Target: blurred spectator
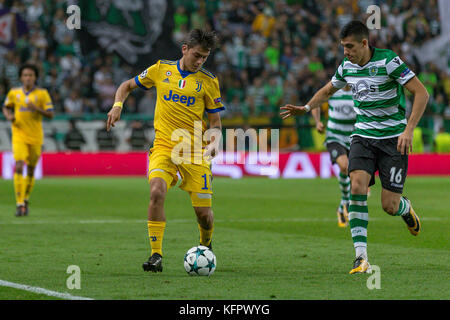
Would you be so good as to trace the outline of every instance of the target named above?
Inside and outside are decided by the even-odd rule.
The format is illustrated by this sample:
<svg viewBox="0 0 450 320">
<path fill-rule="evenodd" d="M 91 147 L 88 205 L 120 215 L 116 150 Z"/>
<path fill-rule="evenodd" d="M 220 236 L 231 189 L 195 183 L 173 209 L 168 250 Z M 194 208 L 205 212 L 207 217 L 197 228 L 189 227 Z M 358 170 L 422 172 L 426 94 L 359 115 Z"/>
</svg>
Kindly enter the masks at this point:
<svg viewBox="0 0 450 320">
<path fill-rule="evenodd" d="M 132 123 L 131 121 L 130 129 L 128 134 L 130 138 L 127 138 L 127 141 L 130 145 L 132 150 L 144 150 L 148 149 L 150 141 L 149 140 L 146 135 L 145 128 L 142 122 L 140 121 L 133 121 Z"/>
<path fill-rule="evenodd" d="M 83 144 L 84 145 L 85 144 L 85 140 L 82 134 L 76 125 L 76 121 L 72 119 L 71 119 L 69 123 L 69 129 L 65 136 L 64 141 L 64 143 L 67 149 L 76 151 L 80 151 Z"/>
<path fill-rule="evenodd" d="M 66 113 L 71 115 L 74 116 L 81 116 L 83 113 L 83 102 L 77 90 L 72 90 L 69 95 L 64 101 L 64 109 Z"/>
<path fill-rule="evenodd" d="M 276 21 L 276 19 L 274 18 L 272 9 L 267 6 L 268 7 L 265 7 L 263 11 L 258 14 L 252 24 L 252 27 L 253 31 L 258 32 L 264 36 L 265 37 L 269 37 Z"/>
<path fill-rule="evenodd" d="M 156 97 L 155 90 L 153 87 L 152 89 L 145 91 L 145 94 L 143 98 L 139 101 L 138 106 L 138 111 L 139 113 L 153 117 L 154 115 L 155 108 L 156 104 Z"/>
<path fill-rule="evenodd" d="M 99 111 L 104 113 L 109 111 L 114 102 L 115 94 L 117 88 L 116 87 L 113 83 L 112 78 L 108 77 L 104 79 L 104 80 L 98 87 L 98 98 Z M 128 100 L 130 97 L 129 95 Z"/>
<path fill-rule="evenodd" d="M 99 145 L 99 150 L 104 151 L 112 151 L 116 149 L 117 143 L 117 139 L 112 130 L 107 132 L 106 128 L 106 124 L 105 122 L 105 127 L 97 131 L 97 136 L 96 134 L 97 141 L 98 147 Z"/>
</svg>

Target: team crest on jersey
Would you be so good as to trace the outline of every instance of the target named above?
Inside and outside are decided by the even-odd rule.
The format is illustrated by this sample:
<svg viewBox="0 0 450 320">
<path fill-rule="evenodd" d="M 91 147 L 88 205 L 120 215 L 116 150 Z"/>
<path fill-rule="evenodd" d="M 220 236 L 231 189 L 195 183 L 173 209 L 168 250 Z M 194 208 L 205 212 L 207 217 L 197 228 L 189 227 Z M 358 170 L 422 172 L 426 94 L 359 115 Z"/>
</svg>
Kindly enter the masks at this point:
<svg viewBox="0 0 450 320">
<path fill-rule="evenodd" d="M 186 84 L 186 80 L 179 80 L 178 85 L 179 88 L 181 89 L 185 88 Z"/>
<path fill-rule="evenodd" d="M 140 79 L 144 79 L 146 77 L 147 73 L 147 69 L 143 71 L 139 76 Z"/>
<path fill-rule="evenodd" d="M 369 68 L 369 74 L 370 76 L 374 76 L 376 75 L 378 71 L 378 67 L 377 66 L 373 66 Z"/>
<path fill-rule="evenodd" d="M 202 87 L 202 81 L 198 81 L 197 79 L 196 84 L 197 86 L 195 90 L 198 92 L 200 92 Z"/>
</svg>

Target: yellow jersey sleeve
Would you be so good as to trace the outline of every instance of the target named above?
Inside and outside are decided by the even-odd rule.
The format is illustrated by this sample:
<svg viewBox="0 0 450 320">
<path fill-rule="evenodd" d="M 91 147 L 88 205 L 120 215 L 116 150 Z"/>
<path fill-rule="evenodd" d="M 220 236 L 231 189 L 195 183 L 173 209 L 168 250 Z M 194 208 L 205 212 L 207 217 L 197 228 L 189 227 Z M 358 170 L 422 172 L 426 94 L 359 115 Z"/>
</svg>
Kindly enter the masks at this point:
<svg viewBox="0 0 450 320">
<path fill-rule="evenodd" d="M 41 92 L 40 97 L 42 109 L 46 111 L 53 110 L 53 104 L 50 96 L 47 90 L 45 89 L 44 88 Z"/>
<path fill-rule="evenodd" d="M 141 88 L 145 90 L 147 90 L 156 85 L 156 83 L 158 80 L 158 73 L 160 64 L 159 60 L 157 63 L 149 67 L 145 70 L 139 75 L 134 78 L 136 84 Z"/>
<path fill-rule="evenodd" d="M 13 90 L 10 90 L 7 95 L 3 105 L 4 107 L 13 108 L 15 103 L 15 96 Z"/>
<path fill-rule="evenodd" d="M 217 77 L 216 77 L 210 81 L 208 81 L 204 99 L 205 99 L 205 111 L 209 113 L 213 113 L 221 111 L 226 109 L 222 103 L 220 91 L 219 84 Z"/>
</svg>

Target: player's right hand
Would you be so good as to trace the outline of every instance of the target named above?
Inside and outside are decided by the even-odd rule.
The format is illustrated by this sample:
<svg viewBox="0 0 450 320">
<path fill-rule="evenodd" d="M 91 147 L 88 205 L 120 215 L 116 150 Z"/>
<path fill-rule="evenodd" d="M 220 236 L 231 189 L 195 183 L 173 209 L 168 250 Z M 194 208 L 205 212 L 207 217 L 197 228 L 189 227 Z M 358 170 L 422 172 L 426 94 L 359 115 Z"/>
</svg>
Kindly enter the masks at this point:
<svg viewBox="0 0 450 320">
<path fill-rule="evenodd" d="M 295 106 L 290 104 L 286 104 L 285 106 L 280 107 L 281 110 L 285 110 L 287 111 L 280 112 L 280 116 L 281 116 L 283 120 L 295 115 L 302 115 L 306 113 L 307 111 L 307 109 L 303 106 Z"/>
<path fill-rule="evenodd" d="M 320 133 L 322 133 L 320 134 L 324 133 L 324 130 L 325 128 L 323 123 L 319 121 L 319 122 L 316 123 L 316 130 Z"/>
<path fill-rule="evenodd" d="M 109 131 L 112 125 L 113 128 L 114 126 L 114 125 L 119 119 L 120 121 L 120 117 L 122 109 L 123 108 L 115 106 L 117 107 L 112 107 L 112 108 L 107 115 L 108 115 L 108 117 L 106 127 L 107 131 Z"/>
</svg>

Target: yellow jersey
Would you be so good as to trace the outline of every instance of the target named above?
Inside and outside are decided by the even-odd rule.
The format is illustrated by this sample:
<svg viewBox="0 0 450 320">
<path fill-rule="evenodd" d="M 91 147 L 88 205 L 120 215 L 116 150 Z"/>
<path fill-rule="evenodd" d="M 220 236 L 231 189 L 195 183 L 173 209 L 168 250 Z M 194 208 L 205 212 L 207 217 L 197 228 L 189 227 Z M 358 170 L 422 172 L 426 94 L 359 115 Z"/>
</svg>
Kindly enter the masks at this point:
<svg viewBox="0 0 450 320">
<path fill-rule="evenodd" d="M 23 87 L 19 87 L 17 88 L 12 88 L 8 93 L 3 106 L 15 109 L 14 110 L 15 120 L 12 124 L 12 142 L 19 142 L 36 145 L 42 145 L 43 143 L 42 115 L 40 113 L 30 110 L 27 106 L 27 102 L 30 101 L 39 108 L 46 110 L 53 110 L 53 105 L 50 96 L 47 90 L 43 88 L 35 87 L 26 93 Z"/>
<path fill-rule="evenodd" d="M 155 138 L 153 146 L 163 152 L 170 152 L 180 141 L 172 141 L 173 133 L 181 131 L 176 129 L 184 129 L 190 136 L 192 149 L 194 145 L 194 123 L 201 124 L 201 131 L 202 136 L 206 129 L 206 123 L 204 117 L 205 112 L 212 113 L 218 112 L 225 109 L 222 103 L 219 87 L 219 83 L 217 77 L 205 69 L 201 69 L 194 73 L 181 70 L 179 61 L 160 60 L 145 70 L 138 76 L 134 78 L 137 85 L 141 88 L 147 90 L 154 86 L 156 89 L 157 94 L 154 118 Z M 202 138 L 202 148 L 206 145 Z M 196 134 L 200 131 L 196 128 Z"/>
</svg>

